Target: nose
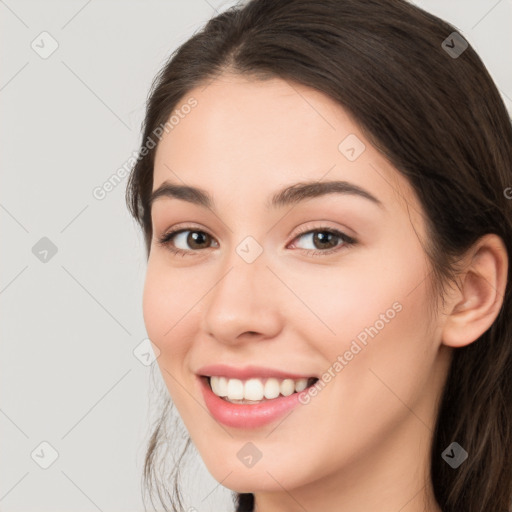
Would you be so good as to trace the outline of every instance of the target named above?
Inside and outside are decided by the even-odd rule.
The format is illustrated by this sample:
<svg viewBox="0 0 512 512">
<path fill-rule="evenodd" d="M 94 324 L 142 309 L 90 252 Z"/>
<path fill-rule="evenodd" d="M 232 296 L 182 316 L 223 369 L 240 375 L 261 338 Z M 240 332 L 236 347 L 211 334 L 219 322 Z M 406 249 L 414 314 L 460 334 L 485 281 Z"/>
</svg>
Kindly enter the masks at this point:
<svg viewBox="0 0 512 512">
<path fill-rule="evenodd" d="M 239 344 L 245 341 L 270 338 L 277 336 L 283 325 L 282 313 L 283 309 L 280 305 L 279 281 L 267 266 L 266 260 L 262 254 L 255 262 L 247 263 L 235 253 L 223 267 L 212 288 L 205 298 L 204 314 L 202 316 L 202 330 L 209 336 L 225 344 Z"/>
</svg>

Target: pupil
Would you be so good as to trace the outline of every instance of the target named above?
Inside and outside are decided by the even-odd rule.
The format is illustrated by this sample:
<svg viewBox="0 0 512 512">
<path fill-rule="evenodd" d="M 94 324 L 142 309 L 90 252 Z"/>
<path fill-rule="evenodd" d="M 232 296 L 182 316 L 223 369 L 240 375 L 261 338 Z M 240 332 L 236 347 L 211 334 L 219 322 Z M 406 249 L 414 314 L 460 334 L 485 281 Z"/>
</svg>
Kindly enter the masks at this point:
<svg viewBox="0 0 512 512">
<path fill-rule="evenodd" d="M 189 239 L 194 243 L 190 243 L 190 241 L 189 241 L 189 245 L 192 246 L 199 243 L 199 245 L 201 244 L 201 238 L 205 238 L 205 233 L 197 232 L 191 232 L 189 236 Z M 203 241 L 202 243 L 204 243 L 204 239 Z M 199 238 L 199 242 L 198 241 Z"/>
<path fill-rule="evenodd" d="M 320 232 L 316 234 L 314 240 L 320 239 L 320 243 L 321 242 L 325 244 L 326 240 L 328 243 L 330 239 L 333 235 L 332 233 L 326 232 Z"/>
</svg>

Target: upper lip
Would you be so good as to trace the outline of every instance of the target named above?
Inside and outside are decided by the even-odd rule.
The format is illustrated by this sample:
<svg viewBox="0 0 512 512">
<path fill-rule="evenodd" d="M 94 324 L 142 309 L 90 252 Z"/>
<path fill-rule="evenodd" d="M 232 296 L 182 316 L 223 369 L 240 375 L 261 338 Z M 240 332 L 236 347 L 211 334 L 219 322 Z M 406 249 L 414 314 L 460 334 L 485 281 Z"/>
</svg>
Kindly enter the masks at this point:
<svg viewBox="0 0 512 512">
<path fill-rule="evenodd" d="M 251 365 L 243 367 L 235 367 L 223 364 L 214 364 L 200 367 L 196 373 L 199 375 L 208 377 L 215 376 L 223 376 L 229 378 L 234 378 L 244 380 L 251 378 L 263 378 L 292 379 L 296 380 L 298 379 L 316 377 L 312 374 L 307 375 L 296 373 L 291 373 L 271 368 Z"/>
</svg>

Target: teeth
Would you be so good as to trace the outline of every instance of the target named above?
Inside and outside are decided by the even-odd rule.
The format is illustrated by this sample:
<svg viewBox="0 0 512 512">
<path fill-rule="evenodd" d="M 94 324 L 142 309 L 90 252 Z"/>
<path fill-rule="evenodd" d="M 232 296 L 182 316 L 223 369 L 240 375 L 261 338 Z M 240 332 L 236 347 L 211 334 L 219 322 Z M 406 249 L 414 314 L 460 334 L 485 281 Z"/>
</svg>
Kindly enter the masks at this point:
<svg viewBox="0 0 512 512">
<path fill-rule="evenodd" d="M 284 396 L 288 396 L 296 392 L 303 391 L 308 385 L 308 379 L 304 378 L 295 380 L 289 379 L 279 380 L 275 378 L 262 379 L 256 378 L 252 378 L 245 381 L 238 379 L 229 379 L 225 377 L 211 376 L 209 379 L 212 390 L 217 396 L 225 398 L 230 401 L 244 401 L 257 402 L 266 399 L 271 399 L 276 398 L 280 395 Z"/>
<path fill-rule="evenodd" d="M 244 385 L 242 381 L 238 379 L 229 379 L 227 385 L 227 397 L 233 399 L 244 399 Z"/>
<path fill-rule="evenodd" d="M 280 390 L 282 395 L 287 396 L 288 396 L 295 392 L 295 382 L 291 379 L 286 379 L 281 383 Z"/>
<path fill-rule="evenodd" d="M 214 389 L 214 393 L 221 397 L 223 397 L 227 396 L 228 392 L 227 379 L 224 377 L 216 377 L 215 380 L 217 390 Z M 212 388 L 213 388 L 214 383 L 213 378 L 211 382 Z"/>
<path fill-rule="evenodd" d="M 295 384 L 295 391 L 298 392 L 302 391 L 306 388 L 308 384 L 308 380 L 306 379 L 299 379 Z"/>
<path fill-rule="evenodd" d="M 264 395 L 266 399 L 271 399 L 276 398 L 279 396 L 280 392 L 280 384 L 278 380 L 274 378 L 269 378 L 266 382 L 264 388 Z"/>
<path fill-rule="evenodd" d="M 240 381 L 236 381 L 241 383 L 243 387 L 243 399 L 255 401 L 260 400 L 264 397 L 264 386 L 260 379 L 253 378 L 248 380 L 244 384 Z M 229 394 L 228 393 L 228 398 L 231 398 Z"/>
</svg>

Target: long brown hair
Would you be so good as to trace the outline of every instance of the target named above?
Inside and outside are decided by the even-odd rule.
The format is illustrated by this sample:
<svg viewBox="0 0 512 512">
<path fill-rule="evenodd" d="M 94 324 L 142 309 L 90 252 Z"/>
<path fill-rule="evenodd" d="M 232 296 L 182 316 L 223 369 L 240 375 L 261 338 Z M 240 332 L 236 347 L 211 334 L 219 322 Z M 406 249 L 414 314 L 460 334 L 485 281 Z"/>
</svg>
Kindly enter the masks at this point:
<svg viewBox="0 0 512 512">
<path fill-rule="evenodd" d="M 352 115 L 369 141 L 408 179 L 418 196 L 425 214 L 429 236 L 426 251 L 432 267 L 432 285 L 440 297 L 456 275 L 456 262 L 481 236 L 494 232 L 504 240 L 509 256 L 512 252 L 512 203 L 506 191 L 512 192 L 512 121 L 486 68 L 470 44 L 466 49 L 454 26 L 403 0 L 252 0 L 233 7 L 209 20 L 205 27 L 176 50 L 154 80 L 148 100 L 141 148 L 192 89 L 228 70 L 261 80 L 276 77 L 309 86 L 329 96 Z M 435 497 L 444 512 L 504 512 L 512 510 L 512 324 L 511 269 L 510 265 L 504 303 L 493 325 L 476 341 L 455 351 L 439 408 L 431 453 L 431 475 Z M 126 196 L 128 208 L 144 232 L 148 256 L 153 232 L 148 200 L 153 184 L 154 147 L 135 164 L 129 179 Z M 161 426 L 169 410 L 166 406 L 161 420 L 155 428 L 146 455 L 144 477 L 149 487 L 158 479 L 155 468 L 156 452 L 166 433 Z M 455 470 L 441 458 L 442 451 L 455 440 L 470 454 L 467 460 Z M 253 510 L 253 494 L 234 494 L 238 512 Z M 181 510 L 178 485 L 175 481 L 175 500 L 170 498 L 172 510 Z"/>
</svg>

